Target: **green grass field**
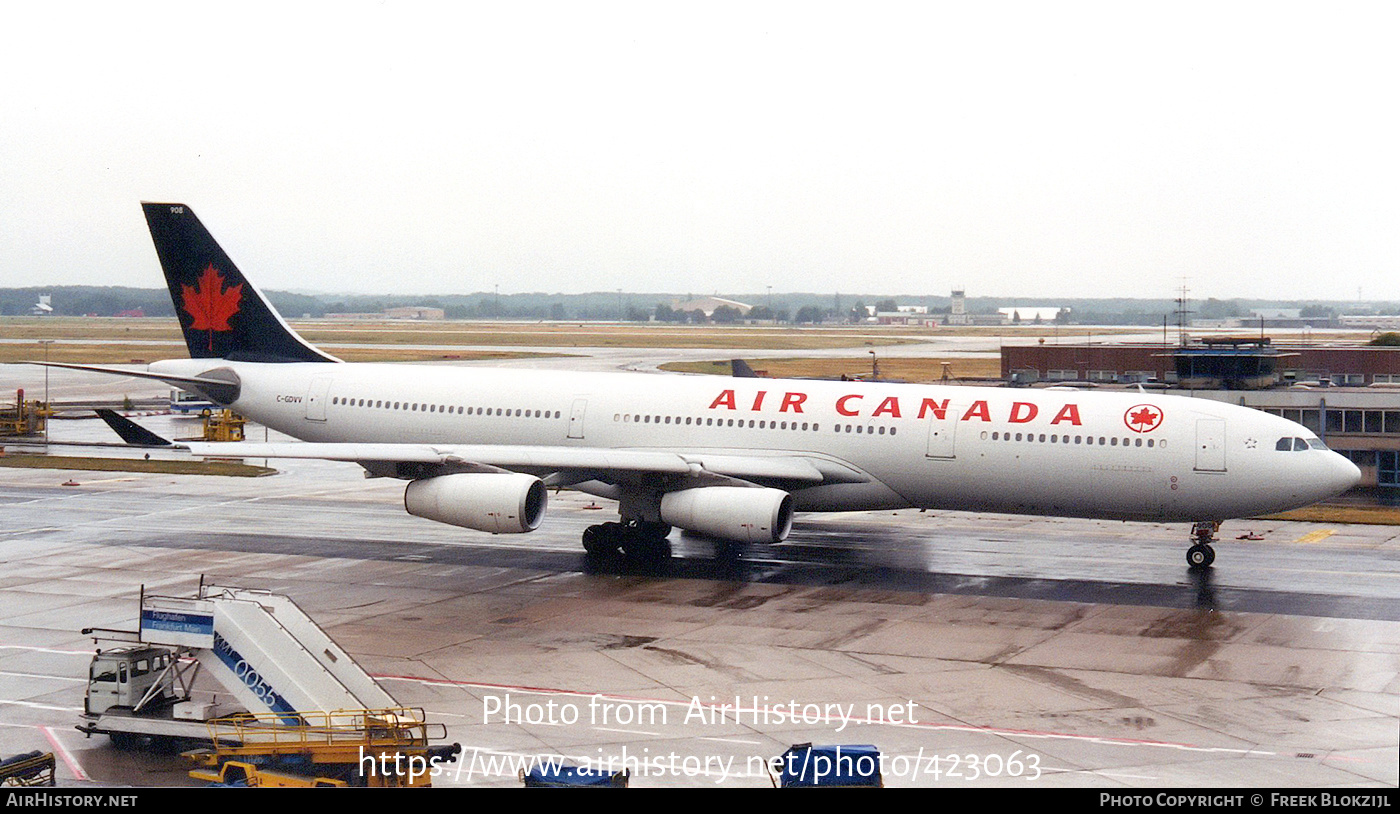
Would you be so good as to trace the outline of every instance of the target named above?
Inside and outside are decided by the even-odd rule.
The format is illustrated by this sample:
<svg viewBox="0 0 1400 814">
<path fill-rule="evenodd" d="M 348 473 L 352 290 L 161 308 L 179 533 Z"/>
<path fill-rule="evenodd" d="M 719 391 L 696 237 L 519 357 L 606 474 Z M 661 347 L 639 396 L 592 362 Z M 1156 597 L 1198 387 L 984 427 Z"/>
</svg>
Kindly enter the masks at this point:
<svg viewBox="0 0 1400 814">
<path fill-rule="evenodd" d="M 995 358 L 888 358 L 879 360 L 880 379 L 920 383 L 940 382 L 943 378 L 946 364 L 950 382 L 962 378 L 994 378 L 1000 376 L 1000 360 Z M 872 372 L 871 359 L 867 357 L 826 358 L 795 357 L 754 360 L 750 364 L 759 374 L 775 378 L 816 378 L 839 379 L 842 375 L 868 377 Z M 676 372 L 731 375 L 731 361 L 725 359 L 696 362 L 680 362 L 664 364 L 661 369 Z"/>
<path fill-rule="evenodd" d="M 55 456 L 20 453 L 16 454 L 0 454 L 0 467 L 117 472 L 130 472 L 172 474 L 210 475 L 240 477 L 255 477 L 274 474 L 277 470 L 265 467 L 248 465 L 237 461 L 207 460 L 156 460 L 78 456 Z"/>
<path fill-rule="evenodd" d="M 550 322 L 520 323 L 447 321 L 436 322 L 299 320 L 291 324 L 307 340 L 340 357 L 355 361 L 418 361 L 497 358 L 502 351 L 445 351 L 440 348 L 481 346 L 519 349 L 589 347 L 686 348 L 789 350 L 865 349 L 916 342 L 929 337 L 964 336 L 994 336 L 1033 338 L 1051 335 L 1042 327 L 960 328 L 910 328 L 899 326 L 681 326 L 645 323 L 638 324 Z M 0 343 L 0 364 L 45 359 L 43 340 L 58 340 L 46 348 L 50 362 L 126 363 L 184 356 L 184 343 L 173 319 L 0 317 L 0 340 L 21 340 Z M 1098 329 L 1096 337 L 1113 332 Z M 430 350 L 408 346 L 437 346 Z M 529 354 L 529 350 L 515 350 L 515 354 Z M 1061 339 L 1071 334 L 1062 329 Z"/>
</svg>

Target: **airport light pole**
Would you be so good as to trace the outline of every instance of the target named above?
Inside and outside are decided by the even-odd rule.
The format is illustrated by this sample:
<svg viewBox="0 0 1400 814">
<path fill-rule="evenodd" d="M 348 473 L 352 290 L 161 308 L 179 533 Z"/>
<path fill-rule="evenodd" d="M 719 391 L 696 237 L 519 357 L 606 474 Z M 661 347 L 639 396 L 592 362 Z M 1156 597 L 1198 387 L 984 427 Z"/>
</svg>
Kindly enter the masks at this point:
<svg viewBox="0 0 1400 814">
<path fill-rule="evenodd" d="M 44 347 L 45 375 L 44 398 L 44 442 L 47 447 L 49 441 L 49 419 L 52 414 L 50 407 L 49 382 L 49 347 L 55 340 L 49 339 L 38 341 Z"/>
</svg>

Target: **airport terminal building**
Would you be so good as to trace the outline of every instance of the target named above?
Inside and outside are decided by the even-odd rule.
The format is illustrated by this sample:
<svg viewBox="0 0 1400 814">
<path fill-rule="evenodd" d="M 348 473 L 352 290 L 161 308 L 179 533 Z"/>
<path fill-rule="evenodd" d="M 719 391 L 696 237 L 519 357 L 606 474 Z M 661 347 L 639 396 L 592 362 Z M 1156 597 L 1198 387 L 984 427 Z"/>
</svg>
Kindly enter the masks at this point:
<svg viewBox="0 0 1400 814">
<path fill-rule="evenodd" d="M 1363 472 L 1362 486 L 1396 489 L 1400 497 L 1400 347 L 1356 346 L 1277 346 L 1265 339 L 1224 338 L 1186 346 L 1155 344 L 1044 344 L 1001 347 L 1002 377 L 1020 386 L 1070 385 L 1095 386 L 1140 384 L 1171 389 L 1174 393 L 1235 403 L 1269 412 L 1297 422 L 1317 433 L 1331 448 L 1351 459 Z"/>
</svg>

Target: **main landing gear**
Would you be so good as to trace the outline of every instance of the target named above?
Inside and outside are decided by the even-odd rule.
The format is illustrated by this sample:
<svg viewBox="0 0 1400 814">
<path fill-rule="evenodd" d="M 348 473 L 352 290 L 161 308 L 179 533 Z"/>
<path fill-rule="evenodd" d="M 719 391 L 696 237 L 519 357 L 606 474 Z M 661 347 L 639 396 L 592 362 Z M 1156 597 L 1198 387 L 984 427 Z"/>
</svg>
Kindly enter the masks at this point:
<svg viewBox="0 0 1400 814">
<path fill-rule="evenodd" d="M 1215 552 L 1211 544 L 1215 541 L 1215 534 L 1219 527 L 1219 523 L 1212 521 L 1200 521 L 1193 525 L 1191 536 L 1195 542 L 1188 550 L 1186 557 L 1189 567 L 1194 570 L 1202 570 L 1211 566 L 1215 558 Z"/>
<path fill-rule="evenodd" d="M 583 546 L 590 556 L 600 557 L 620 552 L 626 557 L 640 559 L 665 559 L 671 555 L 671 547 L 667 537 L 672 529 L 667 523 L 634 521 L 610 522 L 588 527 L 582 535 Z"/>
</svg>

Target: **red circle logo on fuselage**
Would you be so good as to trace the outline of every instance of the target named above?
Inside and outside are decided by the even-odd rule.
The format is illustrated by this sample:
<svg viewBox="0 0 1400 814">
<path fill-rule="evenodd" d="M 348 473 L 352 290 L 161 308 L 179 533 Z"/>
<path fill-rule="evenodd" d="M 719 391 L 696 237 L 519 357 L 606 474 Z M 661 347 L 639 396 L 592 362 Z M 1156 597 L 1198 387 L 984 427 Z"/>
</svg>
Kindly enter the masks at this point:
<svg viewBox="0 0 1400 814">
<path fill-rule="evenodd" d="M 1137 433 L 1145 433 L 1153 431 L 1161 425 L 1163 418 L 1163 412 L 1153 405 L 1141 404 L 1129 408 L 1124 414 L 1124 423 L 1129 429 Z"/>
</svg>

